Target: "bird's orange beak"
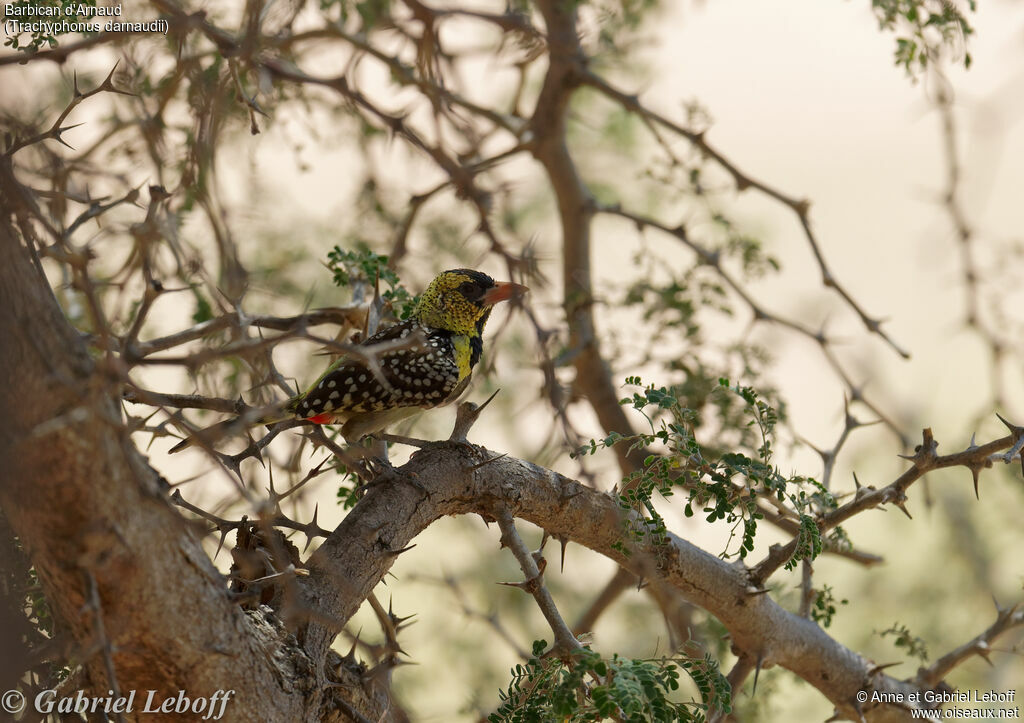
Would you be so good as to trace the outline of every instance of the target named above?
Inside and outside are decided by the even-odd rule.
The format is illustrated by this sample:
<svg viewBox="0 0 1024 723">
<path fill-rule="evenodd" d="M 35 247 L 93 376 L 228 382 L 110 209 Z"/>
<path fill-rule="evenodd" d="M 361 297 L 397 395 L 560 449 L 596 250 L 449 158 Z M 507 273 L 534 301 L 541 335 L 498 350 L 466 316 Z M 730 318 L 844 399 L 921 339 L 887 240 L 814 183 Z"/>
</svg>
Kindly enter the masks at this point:
<svg viewBox="0 0 1024 723">
<path fill-rule="evenodd" d="M 520 297 L 528 291 L 528 287 L 512 282 L 496 282 L 495 287 L 489 290 L 483 295 L 482 300 L 486 305 L 490 306 L 502 301 Z"/>
</svg>

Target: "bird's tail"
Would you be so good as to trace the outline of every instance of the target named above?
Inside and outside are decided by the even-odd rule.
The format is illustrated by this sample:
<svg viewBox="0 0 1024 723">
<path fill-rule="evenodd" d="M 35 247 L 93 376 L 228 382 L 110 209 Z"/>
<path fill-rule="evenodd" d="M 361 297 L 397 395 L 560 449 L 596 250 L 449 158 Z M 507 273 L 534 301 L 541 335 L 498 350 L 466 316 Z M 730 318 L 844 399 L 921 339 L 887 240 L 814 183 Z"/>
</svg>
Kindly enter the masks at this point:
<svg viewBox="0 0 1024 723">
<path fill-rule="evenodd" d="M 251 412 L 225 420 L 204 428 L 197 430 L 170 449 L 170 453 L 175 453 L 192 446 L 200 446 L 204 448 L 211 448 L 223 439 L 243 434 L 250 428 L 262 425 L 270 425 L 289 419 L 293 416 L 287 409 L 285 404 L 261 410 L 258 415 Z"/>
</svg>

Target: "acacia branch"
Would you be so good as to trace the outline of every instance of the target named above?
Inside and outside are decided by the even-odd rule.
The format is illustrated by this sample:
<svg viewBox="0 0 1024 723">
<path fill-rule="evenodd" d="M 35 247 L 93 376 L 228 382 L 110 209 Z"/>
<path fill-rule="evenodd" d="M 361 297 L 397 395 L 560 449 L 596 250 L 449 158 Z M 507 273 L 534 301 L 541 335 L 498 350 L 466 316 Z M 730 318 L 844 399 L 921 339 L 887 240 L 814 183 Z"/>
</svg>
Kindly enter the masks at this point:
<svg viewBox="0 0 1024 723">
<path fill-rule="evenodd" d="M 997 618 L 987 629 L 971 640 L 938 659 L 930 666 L 919 670 L 916 679 L 918 683 L 924 686 L 935 686 L 956 667 L 966 660 L 974 656 L 980 657 L 990 664 L 989 656 L 992 651 L 992 643 L 1000 636 L 1009 630 L 1024 625 L 1024 606 L 1020 603 L 1008 608 L 997 607 Z"/>
<path fill-rule="evenodd" d="M 543 569 L 523 541 L 515 527 L 511 513 L 504 511 L 498 514 L 498 523 L 502 533 L 501 542 L 513 552 L 526 578 L 523 582 L 514 585 L 532 594 L 555 636 L 553 652 L 560 655 L 566 655 L 582 647 L 563 619 L 543 581 Z"/>
<path fill-rule="evenodd" d="M 913 456 L 909 457 L 913 465 L 891 483 L 879 489 L 872 486 L 858 486 L 853 499 L 838 508 L 823 515 L 817 520 L 817 526 L 822 533 L 829 531 L 859 513 L 886 504 L 893 504 L 910 517 L 905 508 L 907 488 L 932 470 L 961 466 L 970 470 L 976 486 L 980 471 L 993 465 L 992 456 L 1003 450 L 1012 448 L 1024 435 L 1024 428 L 1013 427 L 1015 433 L 979 446 L 972 441 L 971 445 L 963 451 L 943 456 L 936 455 L 937 444 L 929 427 L 923 431 L 923 441 Z M 781 566 L 791 559 L 797 550 L 799 540 L 795 539 L 785 545 L 773 545 L 769 555 L 751 570 L 751 578 L 759 586 Z M 1009 459 L 1001 456 L 1002 461 L 1009 463 Z"/>
<path fill-rule="evenodd" d="M 336 324 L 358 328 L 362 327 L 366 314 L 366 308 L 359 306 L 335 307 L 317 309 L 306 313 L 288 317 L 265 316 L 261 315 L 246 317 L 236 311 L 199 323 L 189 328 L 176 333 L 148 341 L 138 342 L 125 350 L 125 356 L 130 362 L 139 360 L 158 352 L 164 351 L 230 328 L 236 328 L 246 325 L 285 332 L 299 332 L 310 326 L 325 324 Z"/>
<path fill-rule="evenodd" d="M 126 95 L 133 95 L 133 94 L 115 87 L 112 81 L 116 68 L 116 63 L 103 82 L 95 88 L 84 93 L 80 91 L 76 76 L 74 82 L 73 96 L 71 100 L 53 122 L 48 130 L 25 139 L 17 139 L 4 153 L 10 157 L 23 148 L 48 139 L 56 140 L 64 145 L 68 145 L 61 137 L 64 132 L 78 126 L 68 126 L 62 127 L 61 124 L 78 105 L 92 96 L 105 92 Z M 72 231 L 74 226 L 68 232 Z"/>
<path fill-rule="evenodd" d="M 671 236 L 692 250 L 702 263 L 710 267 L 741 300 L 750 310 L 754 323 L 765 322 L 790 330 L 816 343 L 833 369 L 849 391 L 851 401 L 860 401 L 891 429 L 906 447 L 906 441 L 898 426 L 880 408 L 865 397 L 862 386 L 856 385 L 842 367 L 831 348 L 832 341 L 823 330 L 815 331 L 797 322 L 768 311 L 752 297 L 742 285 L 723 267 L 721 253 L 709 249 L 692 238 L 683 224 L 671 226 L 652 217 L 626 209 L 618 204 L 602 204 L 594 202 L 594 207 L 597 212 L 627 219 L 641 229 L 649 228 Z M 826 473 L 830 469 L 826 463 Z"/>
<path fill-rule="evenodd" d="M 34 61 L 47 60 L 61 65 L 73 54 L 83 50 L 117 41 L 136 33 L 120 32 L 104 32 L 89 38 L 83 39 L 73 43 L 63 44 L 57 47 L 39 51 L 24 51 L 0 55 L 0 67 L 14 64 L 23 65 Z"/>
<path fill-rule="evenodd" d="M 303 588 L 304 609 L 318 621 L 336 620 L 336 625 L 308 624 L 303 642 L 310 658 L 318 660 L 341 628 L 417 534 L 442 516 L 458 514 L 480 514 L 497 519 L 506 512 L 538 525 L 552 535 L 565 537 L 612 559 L 635 575 L 679 591 L 691 602 L 709 611 L 728 628 L 733 645 L 762 659 L 762 667 L 783 666 L 816 687 L 844 713 L 855 718 L 862 713 L 867 721 L 888 720 L 906 711 L 886 706 L 871 709 L 859 707 L 854 696 L 862 690 L 907 694 L 922 689 L 917 684 L 899 681 L 882 674 L 871 662 L 832 639 L 817 624 L 786 611 L 749 581 L 744 571 L 674 535 L 663 546 L 644 539 L 628 544 L 625 529 L 633 516 L 610 497 L 537 465 L 464 443 L 437 442 L 415 453 L 408 463 L 388 473 L 387 484 L 374 485 L 309 560 L 310 577 L 297 581 Z"/>
</svg>

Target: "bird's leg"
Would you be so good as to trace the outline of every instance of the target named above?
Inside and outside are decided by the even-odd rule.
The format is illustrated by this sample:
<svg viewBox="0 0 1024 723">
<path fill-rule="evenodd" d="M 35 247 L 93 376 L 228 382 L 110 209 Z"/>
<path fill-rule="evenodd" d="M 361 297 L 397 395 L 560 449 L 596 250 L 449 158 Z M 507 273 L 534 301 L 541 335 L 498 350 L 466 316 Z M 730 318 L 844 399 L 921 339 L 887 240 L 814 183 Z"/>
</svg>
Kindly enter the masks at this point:
<svg viewBox="0 0 1024 723">
<path fill-rule="evenodd" d="M 358 457 L 358 461 L 351 465 L 352 469 L 360 479 L 363 485 L 369 484 L 379 477 L 393 470 L 388 458 L 387 444 L 382 440 L 372 437 L 364 437 L 357 441 L 349 441 L 348 450 Z"/>
<path fill-rule="evenodd" d="M 358 489 L 361 495 L 372 488 L 387 482 L 404 482 L 420 490 L 425 496 L 429 496 L 427 489 L 413 476 L 400 474 L 388 459 L 388 450 L 387 443 L 382 439 L 374 437 L 369 446 L 362 449 L 364 456 L 361 462 L 362 469 L 359 474 L 362 481 Z"/>
<path fill-rule="evenodd" d="M 348 448 L 357 454 L 359 459 L 352 467 L 360 481 L 356 488 L 356 492 L 360 497 L 369 489 L 381 483 L 396 477 L 394 468 L 389 461 L 387 444 L 384 440 L 374 437 L 368 436 L 350 444 Z"/>
<path fill-rule="evenodd" d="M 368 457 L 384 467 L 389 469 L 392 468 L 388 458 L 388 445 L 384 440 L 374 436 L 369 447 L 369 453 Z"/>
</svg>

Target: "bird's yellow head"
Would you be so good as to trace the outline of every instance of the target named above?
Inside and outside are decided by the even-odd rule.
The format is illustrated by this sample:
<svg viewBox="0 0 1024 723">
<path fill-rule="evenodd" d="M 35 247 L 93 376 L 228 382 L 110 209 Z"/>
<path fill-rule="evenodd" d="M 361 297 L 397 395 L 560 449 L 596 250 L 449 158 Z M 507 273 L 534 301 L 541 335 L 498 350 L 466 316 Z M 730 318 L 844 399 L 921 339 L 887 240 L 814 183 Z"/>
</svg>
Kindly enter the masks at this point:
<svg viewBox="0 0 1024 723">
<path fill-rule="evenodd" d="M 525 286 L 509 282 L 496 282 L 490 276 L 474 270 L 456 269 L 443 272 L 432 281 L 422 295 L 415 313 L 416 318 L 426 326 L 447 330 L 459 335 L 474 336 L 481 334 L 494 304 L 520 295 L 527 290 Z"/>
</svg>

